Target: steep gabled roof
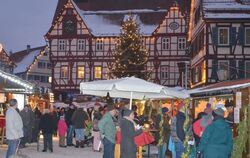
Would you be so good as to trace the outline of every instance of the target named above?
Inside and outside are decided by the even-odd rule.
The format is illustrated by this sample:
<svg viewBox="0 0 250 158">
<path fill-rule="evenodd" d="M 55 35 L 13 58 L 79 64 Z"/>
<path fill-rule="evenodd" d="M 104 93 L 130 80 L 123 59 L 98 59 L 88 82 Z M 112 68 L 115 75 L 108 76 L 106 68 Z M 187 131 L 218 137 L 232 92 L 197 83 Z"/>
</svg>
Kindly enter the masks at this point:
<svg viewBox="0 0 250 158">
<path fill-rule="evenodd" d="M 13 61 L 11 60 L 9 55 L 7 53 L 3 47 L 3 46 L 0 42 L 0 61 L 7 62 L 11 65 L 15 65 Z"/>
<path fill-rule="evenodd" d="M 15 67 L 14 72 L 15 74 L 25 72 L 27 71 L 29 67 L 34 61 L 37 56 L 41 54 L 40 53 L 44 50 L 46 46 L 43 46 L 39 47 L 33 48 L 29 50 L 24 50 L 14 53 L 10 56 L 11 60 L 16 64 L 16 69 Z"/>
<path fill-rule="evenodd" d="M 206 19 L 248 19 L 249 21 L 250 17 L 250 5 L 241 3 L 235 0 L 203 0 L 202 2 L 204 17 Z"/>
</svg>

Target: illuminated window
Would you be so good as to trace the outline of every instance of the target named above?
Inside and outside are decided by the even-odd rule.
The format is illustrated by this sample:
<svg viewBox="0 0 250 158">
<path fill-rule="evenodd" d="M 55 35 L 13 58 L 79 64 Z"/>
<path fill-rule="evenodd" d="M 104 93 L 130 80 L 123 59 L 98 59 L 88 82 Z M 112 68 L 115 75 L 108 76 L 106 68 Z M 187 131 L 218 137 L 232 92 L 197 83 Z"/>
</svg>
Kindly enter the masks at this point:
<svg viewBox="0 0 250 158">
<path fill-rule="evenodd" d="M 58 45 L 58 50 L 61 51 L 65 51 L 66 49 L 66 40 L 59 40 Z"/>
<path fill-rule="evenodd" d="M 219 34 L 219 39 L 218 42 L 219 40 L 219 45 L 228 45 L 229 43 L 229 28 L 219 28 L 219 32 L 218 30 Z"/>
<path fill-rule="evenodd" d="M 68 66 L 62 66 L 61 69 L 60 74 L 61 78 L 68 78 Z"/>
<path fill-rule="evenodd" d="M 83 66 L 78 66 L 77 75 L 78 78 L 84 78 L 85 74 L 85 67 Z"/>
<path fill-rule="evenodd" d="M 102 51 L 103 49 L 103 40 L 100 39 L 96 41 L 96 50 L 98 51 Z"/>
<path fill-rule="evenodd" d="M 162 38 L 162 50 L 169 50 L 170 48 L 170 38 Z"/>
<path fill-rule="evenodd" d="M 102 77 L 102 68 L 100 66 L 96 66 L 95 68 L 94 66 L 94 78 L 97 79 L 101 79 Z"/>
<path fill-rule="evenodd" d="M 248 27 L 249 28 L 245 28 L 245 43 L 246 45 L 250 45 L 250 28 Z"/>
<path fill-rule="evenodd" d="M 168 67 L 166 66 L 161 66 L 161 79 L 167 79 L 168 77 Z"/>
<path fill-rule="evenodd" d="M 178 49 L 181 50 L 185 50 L 186 48 L 186 38 L 178 38 Z"/>
<path fill-rule="evenodd" d="M 85 39 L 79 39 L 78 42 L 78 46 L 77 47 L 79 51 L 81 51 L 85 50 Z"/>
</svg>

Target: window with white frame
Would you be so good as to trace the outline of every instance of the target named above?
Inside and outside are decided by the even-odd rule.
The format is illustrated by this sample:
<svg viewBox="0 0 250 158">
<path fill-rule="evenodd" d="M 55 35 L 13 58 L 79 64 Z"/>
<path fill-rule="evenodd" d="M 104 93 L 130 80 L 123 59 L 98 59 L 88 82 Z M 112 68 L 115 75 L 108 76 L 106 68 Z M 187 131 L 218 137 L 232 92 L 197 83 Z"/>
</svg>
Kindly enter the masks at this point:
<svg viewBox="0 0 250 158">
<path fill-rule="evenodd" d="M 101 79 L 102 77 L 102 67 L 100 66 L 95 66 L 94 69 L 94 78 L 97 79 Z"/>
<path fill-rule="evenodd" d="M 168 66 L 161 66 L 161 79 L 168 79 Z"/>
<path fill-rule="evenodd" d="M 170 48 L 170 38 L 162 38 L 162 50 L 169 50 Z"/>
<path fill-rule="evenodd" d="M 61 51 L 65 51 L 66 49 L 66 40 L 59 40 L 58 43 L 58 50 Z"/>
<path fill-rule="evenodd" d="M 78 46 L 77 47 L 79 51 L 81 51 L 85 50 L 85 39 L 78 39 Z"/>
<path fill-rule="evenodd" d="M 218 76 L 219 80 L 227 80 L 229 77 L 229 61 L 219 61 L 218 64 Z"/>
<path fill-rule="evenodd" d="M 47 68 L 46 67 L 46 62 L 44 62 L 40 61 L 39 63 L 38 61 L 38 68 L 43 69 Z"/>
<path fill-rule="evenodd" d="M 78 78 L 84 78 L 85 74 L 85 67 L 83 66 L 78 66 L 77 75 Z"/>
<path fill-rule="evenodd" d="M 61 78 L 68 78 L 68 66 L 61 66 L 60 75 Z"/>
<path fill-rule="evenodd" d="M 104 46 L 103 47 L 104 43 L 103 45 L 103 40 L 102 39 L 98 39 L 96 42 L 96 50 L 98 51 L 102 51 Z"/>
<path fill-rule="evenodd" d="M 218 29 L 218 44 L 221 45 L 228 45 L 229 43 L 229 28 L 222 27 Z"/>
<path fill-rule="evenodd" d="M 245 64 L 245 74 L 246 78 L 250 78 L 250 61 L 246 61 Z"/>
<path fill-rule="evenodd" d="M 250 27 L 246 27 L 248 28 L 245 28 L 245 45 L 250 45 Z"/>
<path fill-rule="evenodd" d="M 181 50 L 185 50 L 186 48 L 186 38 L 178 38 L 178 49 Z"/>
</svg>

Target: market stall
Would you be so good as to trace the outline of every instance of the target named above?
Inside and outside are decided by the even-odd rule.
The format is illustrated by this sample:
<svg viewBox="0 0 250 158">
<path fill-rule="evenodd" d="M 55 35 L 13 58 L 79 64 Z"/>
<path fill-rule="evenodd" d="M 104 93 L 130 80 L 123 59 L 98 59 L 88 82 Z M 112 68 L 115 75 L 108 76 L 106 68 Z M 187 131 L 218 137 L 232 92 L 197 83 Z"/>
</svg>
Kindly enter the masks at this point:
<svg viewBox="0 0 250 158">
<path fill-rule="evenodd" d="M 81 94 L 99 96 L 107 96 L 107 94 L 112 98 L 125 98 L 130 99 L 130 106 L 126 108 L 132 109 L 132 103 L 136 104 L 140 104 L 139 108 L 138 114 L 143 114 L 144 108 L 147 107 L 152 107 L 153 105 L 153 100 L 169 99 L 171 104 L 173 105 L 175 99 L 178 98 L 184 99 L 189 98 L 189 94 L 185 91 L 183 91 L 183 89 L 172 88 L 166 87 L 153 83 L 138 78 L 132 77 L 127 77 L 125 78 L 109 80 L 103 80 L 88 82 L 83 82 L 80 84 L 80 88 Z M 156 130 L 151 128 L 150 124 L 144 124 L 148 127 L 148 131 L 154 131 Z M 142 155 L 142 154 L 139 149 L 139 157 L 143 156 Z M 150 113 L 154 113 L 152 111 L 152 109 Z"/>
</svg>

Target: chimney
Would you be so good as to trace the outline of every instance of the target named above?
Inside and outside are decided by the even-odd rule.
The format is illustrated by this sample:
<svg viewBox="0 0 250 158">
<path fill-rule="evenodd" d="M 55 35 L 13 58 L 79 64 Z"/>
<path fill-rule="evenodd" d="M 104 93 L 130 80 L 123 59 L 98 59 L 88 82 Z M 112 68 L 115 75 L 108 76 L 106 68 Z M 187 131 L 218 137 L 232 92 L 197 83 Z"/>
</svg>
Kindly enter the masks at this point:
<svg viewBox="0 0 250 158">
<path fill-rule="evenodd" d="M 31 48 L 31 46 L 29 45 L 27 45 L 27 50 L 25 51 L 29 52 Z"/>
<path fill-rule="evenodd" d="M 10 50 L 9 53 L 10 57 L 13 53 L 12 50 Z"/>
</svg>

